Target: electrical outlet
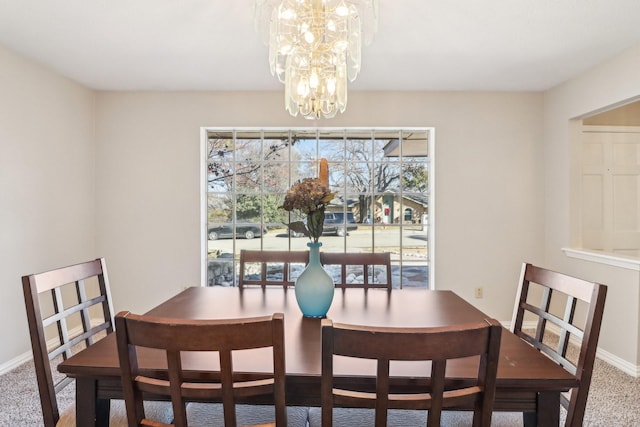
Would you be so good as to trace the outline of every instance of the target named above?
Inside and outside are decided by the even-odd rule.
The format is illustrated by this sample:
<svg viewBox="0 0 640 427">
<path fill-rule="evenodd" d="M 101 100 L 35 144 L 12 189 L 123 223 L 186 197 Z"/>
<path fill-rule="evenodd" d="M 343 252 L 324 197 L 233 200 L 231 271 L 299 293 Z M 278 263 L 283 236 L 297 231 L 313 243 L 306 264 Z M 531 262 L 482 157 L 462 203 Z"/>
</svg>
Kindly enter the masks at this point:
<svg viewBox="0 0 640 427">
<path fill-rule="evenodd" d="M 475 298 L 483 298 L 483 288 L 481 287 L 476 287 L 475 290 Z"/>
</svg>

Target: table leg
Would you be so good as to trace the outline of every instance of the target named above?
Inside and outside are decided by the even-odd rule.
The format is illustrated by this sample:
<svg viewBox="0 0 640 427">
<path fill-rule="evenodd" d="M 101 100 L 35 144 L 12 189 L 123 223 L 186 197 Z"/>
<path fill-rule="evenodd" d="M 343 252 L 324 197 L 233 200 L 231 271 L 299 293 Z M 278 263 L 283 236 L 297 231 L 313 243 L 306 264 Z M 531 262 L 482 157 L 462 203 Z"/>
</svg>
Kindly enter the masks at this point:
<svg viewBox="0 0 640 427">
<path fill-rule="evenodd" d="M 97 409 L 96 404 L 96 381 L 91 379 L 77 378 L 76 381 L 76 425 L 81 426 L 94 427 Z"/>
<path fill-rule="evenodd" d="M 555 427 L 559 426 L 560 402 L 560 392 L 539 392 L 537 395 L 537 412 L 523 412 L 523 423 L 524 427 L 549 426 Z"/>
<path fill-rule="evenodd" d="M 555 427 L 559 426 L 560 408 L 560 392 L 539 392 L 537 400 L 537 413 L 535 414 L 537 419 L 537 426 L 551 427 L 551 426 Z M 527 421 L 525 415 L 525 426 Z"/>
<path fill-rule="evenodd" d="M 96 420 L 95 425 L 98 427 L 109 427 L 110 413 L 110 400 L 106 399 L 97 399 L 95 409 L 96 407 Z"/>
<path fill-rule="evenodd" d="M 110 414 L 110 400 L 100 399 L 97 398 L 97 384 L 96 380 L 80 378 L 76 378 L 76 425 L 90 427 L 108 427 Z"/>
<path fill-rule="evenodd" d="M 537 413 L 535 412 L 524 412 L 523 415 L 523 426 L 526 427 L 536 427 L 537 425 Z"/>
</svg>

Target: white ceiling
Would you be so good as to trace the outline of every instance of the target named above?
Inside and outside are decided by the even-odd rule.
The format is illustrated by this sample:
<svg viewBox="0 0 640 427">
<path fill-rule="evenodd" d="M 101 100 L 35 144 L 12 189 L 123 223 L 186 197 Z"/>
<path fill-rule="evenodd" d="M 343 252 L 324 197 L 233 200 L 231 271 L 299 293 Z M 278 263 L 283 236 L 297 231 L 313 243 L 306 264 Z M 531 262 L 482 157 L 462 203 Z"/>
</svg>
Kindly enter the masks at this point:
<svg viewBox="0 0 640 427">
<path fill-rule="evenodd" d="M 363 49 L 363 68 L 357 80 L 349 85 L 352 90 L 546 90 L 640 42 L 640 0 L 380 0 L 379 28 L 371 45 Z M 5 46 L 91 88 L 106 90 L 282 90 L 282 85 L 268 72 L 267 49 L 253 29 L 252 14 L 253 0 L 0 0 L 0 44 Z"/>
</svg>

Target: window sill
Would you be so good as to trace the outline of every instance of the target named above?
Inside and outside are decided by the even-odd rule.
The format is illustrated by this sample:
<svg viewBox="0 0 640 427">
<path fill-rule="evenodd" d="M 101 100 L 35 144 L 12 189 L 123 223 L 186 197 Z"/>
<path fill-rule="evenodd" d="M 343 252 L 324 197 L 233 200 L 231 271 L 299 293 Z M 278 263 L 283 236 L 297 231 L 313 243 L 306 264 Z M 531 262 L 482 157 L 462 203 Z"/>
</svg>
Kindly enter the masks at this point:
<svg viewBox="0 0 640 427">
<path fill-rule="evenodd" d="M 562 248 L 562 251 L 569 257 L 597 263 L 639 271 L 640 271 L 640 260 L 635 258 L 623 257 L 590 250 L 571 248 Z"/>
</svg>

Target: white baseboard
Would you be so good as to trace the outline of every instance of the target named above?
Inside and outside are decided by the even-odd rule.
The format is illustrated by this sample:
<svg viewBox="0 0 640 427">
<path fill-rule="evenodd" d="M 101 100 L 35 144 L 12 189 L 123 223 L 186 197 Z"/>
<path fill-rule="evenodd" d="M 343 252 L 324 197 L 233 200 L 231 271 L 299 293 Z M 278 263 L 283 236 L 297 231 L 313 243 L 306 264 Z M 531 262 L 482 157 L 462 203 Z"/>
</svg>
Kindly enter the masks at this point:
<svg viewBox="0 0 640 427">
<path fill-rule="evenodd" d="M 635 378 L 640 377 L 640 366 L 631 363 L 615 355 L 600 348 L 598 348 L 596 353 L 596 357 Z"/>
<path fill-rule="evenodd" d="M 4 363 L 0 364 L 0 376 L 18 367 L 28 361 L 32 359 L 32 352 L 28 351 Z"/>
</svg>

